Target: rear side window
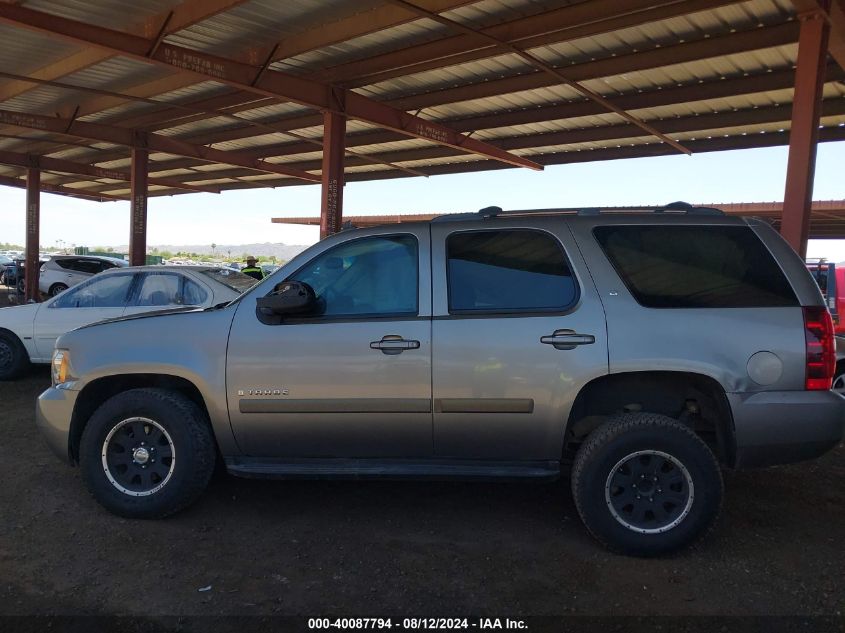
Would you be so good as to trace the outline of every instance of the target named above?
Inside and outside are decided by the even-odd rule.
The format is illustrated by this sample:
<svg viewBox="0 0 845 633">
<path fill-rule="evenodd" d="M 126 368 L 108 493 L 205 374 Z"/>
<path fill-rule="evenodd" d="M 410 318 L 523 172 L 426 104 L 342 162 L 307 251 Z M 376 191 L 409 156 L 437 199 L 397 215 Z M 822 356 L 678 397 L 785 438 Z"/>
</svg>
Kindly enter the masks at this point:
<svg viewBox="0 0 845 633">
<path fill-rule="evenodd" d="M 595 237 L 629 290 L 641 305 L 653 308 L 725 308 L 797 306 L 798 302 L 793 290 L 772 256 L 750 228 L 738 226 L 605 226 L 594 229 Z"/>
<path fill-rule="evenodd" d="M 77 267 L 78 261 L 77 259 L 66 258 L 64 259 L 58 259 L 54 260 L 57 265 L 62 268 L 70 270 L 77 270 L 78 266 Z"/>
<path fill-rule="evenodd" d="M 447 249 L 449 308 L 452 313 L 562 311 L 571 307 L 577 300 L 577 286 L 560 244 L 551 234 L 530 230 L 498 230 L 456 233 L 449 236 L 446 243 Z"/>
</svg>

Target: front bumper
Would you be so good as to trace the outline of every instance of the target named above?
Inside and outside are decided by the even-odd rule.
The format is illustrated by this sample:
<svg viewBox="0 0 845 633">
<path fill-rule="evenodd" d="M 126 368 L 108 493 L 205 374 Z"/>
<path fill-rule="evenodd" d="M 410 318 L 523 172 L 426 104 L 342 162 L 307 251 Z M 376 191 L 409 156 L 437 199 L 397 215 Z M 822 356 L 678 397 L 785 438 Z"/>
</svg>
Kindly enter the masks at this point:
<svg viewBox="0 0 845 633">
<path fill-rule="evenodd" d="M 50 448 L 59 458 L 68 463 L 73 463 L 69 446 L 70 428 L 75 402 L 79 392 L 67 389 L 59 389 L 55 387 L 50 387 L 39 396 L 36 405 L 36 425 Z"/>
<path fill-rule="evenodd" d="M 818 457 L 842 442 L 845 431 L 845 398 L 831 391 L 774 391 L 768 392 L 727 394 L 734 420 L 736 445 L 735 467 L 742 468 L 765 466 L 790 463 Z"/>
</svg>

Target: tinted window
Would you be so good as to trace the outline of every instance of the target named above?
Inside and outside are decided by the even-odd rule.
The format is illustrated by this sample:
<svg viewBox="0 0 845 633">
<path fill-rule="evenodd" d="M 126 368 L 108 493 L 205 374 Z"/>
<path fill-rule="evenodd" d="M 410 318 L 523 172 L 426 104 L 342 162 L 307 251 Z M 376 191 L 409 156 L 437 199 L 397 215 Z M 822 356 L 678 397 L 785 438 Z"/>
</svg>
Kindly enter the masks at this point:
<svg viewBox="0 0 845 633">
<path fill-rule="evenodd" d="M 94 278 L 84 283 L 63 292 L 50 307 L 57 308 L 87 308 L 122 307 L 126 305 L 134 274 L 117 274 Z"/>
<path fill-rule="evenodd" d="M 109 267 L 110 266 L 104 266 L 103 262 L 96 260 L 79 259 L 75 261 L 73 265 L 68 267 L 80 272 L 92 274 L 96 274 Z"/>
<path fill-rule="evenodd" d="M 595 236 L 622 279 L 639 303 L 647 307 L 663 308 L 773 307 L 798 305 L 795 294 L 772 256 L 750 228 L 717 226 L 607 226 L 594 229 Z"/>
<path fill-rule="evenodd" d="M 62 268 L 72 270 L 76 270 L 77 268 L 78 260 L 74 258 L 59 258 L 54 260 L 57 265 Z"/>
<path fill-rule="evenodd" d="M 560 245 L 554 237 L 544 232 L 523 230 L 503 230 L 456 233 L 447 238 L 449 305 L 451 312 L 478 311 L 541 311 L 564 310 L 576 303 L 577 287 Z"/>
<path fill-rule="evenodd" d="M 313 287 L 321 305 L 321 314 L 327 316 L 418 314 L 418 255 L 416 238 L 406 235 L 364 238 L 344 243 L 318 256 L 293 275 L 292 279 L 307 283 Z"/>
</svg>

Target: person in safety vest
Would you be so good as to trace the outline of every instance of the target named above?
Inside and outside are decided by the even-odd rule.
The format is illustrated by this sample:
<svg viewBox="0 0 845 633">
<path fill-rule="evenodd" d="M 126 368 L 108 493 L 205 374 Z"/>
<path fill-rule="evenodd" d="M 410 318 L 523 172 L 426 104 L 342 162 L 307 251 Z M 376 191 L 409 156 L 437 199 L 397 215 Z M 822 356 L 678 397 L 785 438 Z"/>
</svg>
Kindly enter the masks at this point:
<svg viewBox="0 0 845 633">
<path fill-rule="evenodd" d="M 264 274 L 261 268 L 257 266 L 257 262 L 256 258 L 252 256 L 248 256 L 245 261 L 247 266 L 240 270 L 241 272 L 254 278 L 258 280 L 262 280 L 264 278 Z"/>
</svg>

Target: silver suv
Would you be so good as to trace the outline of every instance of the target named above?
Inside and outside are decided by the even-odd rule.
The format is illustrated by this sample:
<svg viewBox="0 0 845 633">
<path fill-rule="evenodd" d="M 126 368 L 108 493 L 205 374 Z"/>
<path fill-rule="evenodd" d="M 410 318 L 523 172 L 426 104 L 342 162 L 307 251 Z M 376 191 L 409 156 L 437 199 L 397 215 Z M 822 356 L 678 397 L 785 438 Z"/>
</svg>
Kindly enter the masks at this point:
<svg viewBox="0 0 845 633">
<path fill-rule="evenodd" d="M 833 326 L 818 288 L 802 261 L 768 224 L 677 203 L 648 213 L 576 211 L 504 212 L 496 208 L 419 223 L 343 231 L 311 247 L 236 300 L 209 309 L 120 319 L 74 330 L 58 339 L 53 359 L 53 384 L 37 401 L 37 423 L 56 454 L 80 466 L 86 486 L 102 505 L 123 517 L 154 518 L 169 515 L 193 503 L 206 487 L 218 458 L 233 475 L 249 477 L 401 477 L 550 479 L 570 474 L 573 497 L 586 528 L 609 549 L 636 555 L 656 555 L 688 544 L 712 527 L 723 499 L 722 467 L 741 468 L 792 462 L 818 456 L 841 442 L 845 399 L 830 390 L 835 363 Z"/>
</svg>

